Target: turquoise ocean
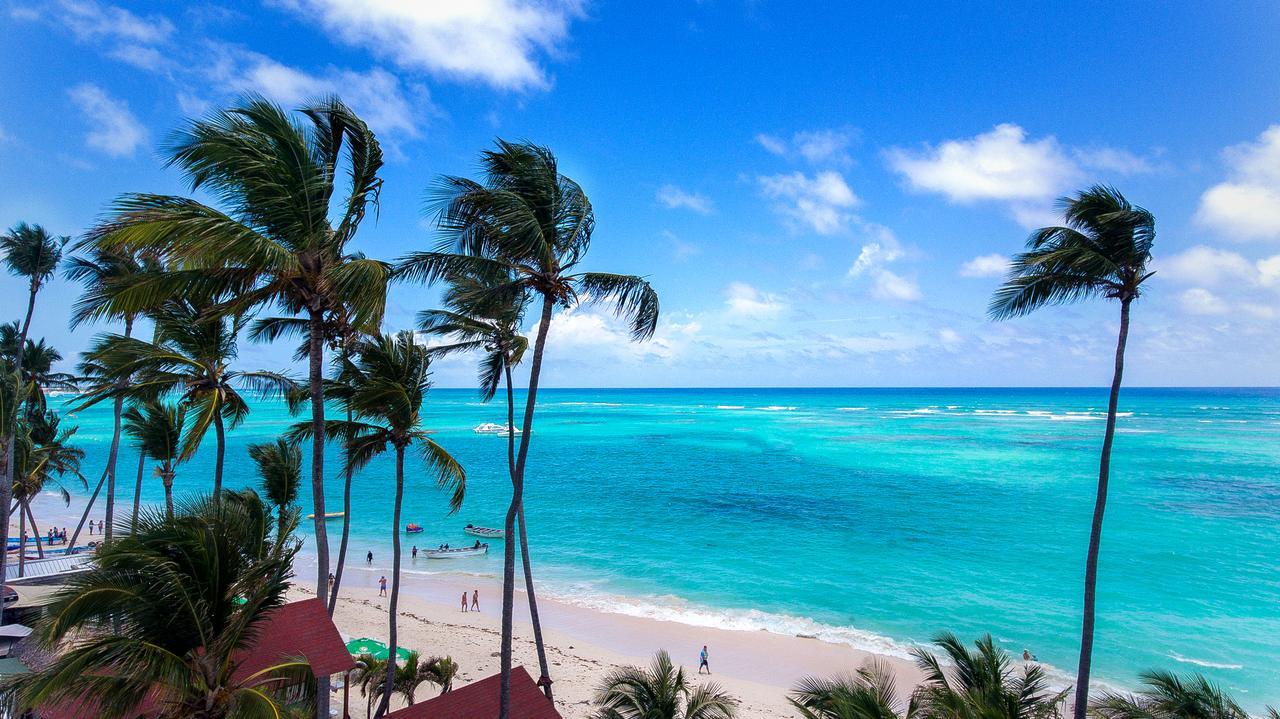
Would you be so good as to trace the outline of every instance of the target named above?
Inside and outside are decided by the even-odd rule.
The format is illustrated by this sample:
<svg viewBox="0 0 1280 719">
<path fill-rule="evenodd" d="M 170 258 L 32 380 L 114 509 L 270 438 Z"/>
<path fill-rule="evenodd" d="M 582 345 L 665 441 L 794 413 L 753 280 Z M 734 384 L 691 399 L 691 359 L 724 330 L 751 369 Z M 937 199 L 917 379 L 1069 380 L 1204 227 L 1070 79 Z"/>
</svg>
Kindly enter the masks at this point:
<svg viewBox="0 0 1280 719">
<path fill-rule="evenodd" d="M 1084 560 L 1107 397 L 1104 389 L 559 389 L 541 393 L 529 466 L 527 506 L 533 557 L 545 593 L 571 603 L 609 611 L 724 627 L 800 633 L 894 655 L 944 629 L 972 639 L 987 631 L 1013 653 L 1026 647 L 1067 676 L 1076 664 Z M 1128 389 L 1123 395 L 1100 566 L 1094 677 L 1119 688 L 1134 686 L 1138 672 L 1151 667 L 1203 672 L 1237 694 L 1251 710 L 1280 700 L 1280 389 Z M 506 421 L 503 403 L 481 404 L 472 390 L 436 389 L 429 395 L 428 425 L 468 470 L 465 508 L 449 517 L 445 496 L 419 466 L 410 461 L 404 520 L 427 528 L 407 541 L 423 547 L 470 541 L 460 532 L 467 522 L 500 527 L 509 493 L 503 437 L 475 433 L 477 424 Z M 352 557 L 388 555 L 393 475 L 391 460 L 378 460 L 357 477 L 354 490 Z M 226 484 L 233 488 L 255 483 L 245 445 L 272 438 L 292 421 L 281 403 L 260 399 L 245 423 L 229 434 Z M 111 413 L 106 405 L 77 413 L 78 441 L 88 452 L 86 474 L 97 480 L 110 442 Z M 199 455 L 177 472 L 179 494 L 211 486 L 212 436 Z M 497 574 L 501 552 L 451 566 L 452 570 Z M 119 502 L 130 504 L 136 453 L 125 448 Z M 341 509 L 338 452 L 330 453 L 329 511 Z M 159 481 L 147 473 L 144 501 L 162 499 Z"/>
</svg>

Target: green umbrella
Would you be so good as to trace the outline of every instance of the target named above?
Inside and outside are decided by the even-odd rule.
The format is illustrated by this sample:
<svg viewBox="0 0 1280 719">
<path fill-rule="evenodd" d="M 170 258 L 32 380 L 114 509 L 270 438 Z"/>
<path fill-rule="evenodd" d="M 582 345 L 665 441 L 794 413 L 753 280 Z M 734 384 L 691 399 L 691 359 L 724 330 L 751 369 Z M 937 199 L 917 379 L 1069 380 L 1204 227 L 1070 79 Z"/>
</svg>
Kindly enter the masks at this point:
<svg viewBox="0 0 1280 719">
<path fill-rule="evenodd" d="M 366 637 L 362 637 L 347 642 L 346 647 L 352 656 L 367 654 L 379 660 L 385 660 L 389 654 L 387 646 L 384 642 Z M 403 647 L 397 647 L 397 657 L 402 660 L 408 659 L 410 651 Z"/>
</svg>

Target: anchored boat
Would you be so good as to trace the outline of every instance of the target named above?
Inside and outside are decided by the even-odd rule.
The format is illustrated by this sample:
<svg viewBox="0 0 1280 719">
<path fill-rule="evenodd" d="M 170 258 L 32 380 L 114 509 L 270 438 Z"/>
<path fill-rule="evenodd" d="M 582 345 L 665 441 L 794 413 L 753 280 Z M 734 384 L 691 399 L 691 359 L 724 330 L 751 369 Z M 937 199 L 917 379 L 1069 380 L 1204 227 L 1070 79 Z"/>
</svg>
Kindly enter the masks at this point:
<svg viewBox="0 0 1280 719">
<path fill-rule="evenodd" d="M 505 538 L 505 531 L 500 529 L 481 527 L 469 524 L 464 529 L 464 533 L 473 536 L 489 539 L 501 539 Z"/>
<path fill-rule="evenodd" d="M 405 532 L 409 534 L 423 533 L 423 527 L 415 523 L 410 523 L 406 525 Z"/>
<path fill-rule="evenodd" d="M 482 434 L 508 435 L 510 431 L 509 425 L 492 423 L 484 423 L 475 427 L 473 431 Z M 518 428 L 514 428 L 514 435 L 519 435 L 523 432 Z"/>
<path fill-rule="evenodd" d="M 331 519 L 342 518 L 346 513 L 342 511 L 336 512 L 331 512 L 324 514 L 324 518 L 326 521 Z M 315 514 L 313 513 L 307 515 L 306 519 L 315 519 Z"/>
<path fill-rule="evenodd" d="M 443 549 L 427 550 L 423 552 L 428 559 L 452 559 L 483 555 L 487 554 L 489 545 L 486 543 L 477 546 Z"/>
</svg>

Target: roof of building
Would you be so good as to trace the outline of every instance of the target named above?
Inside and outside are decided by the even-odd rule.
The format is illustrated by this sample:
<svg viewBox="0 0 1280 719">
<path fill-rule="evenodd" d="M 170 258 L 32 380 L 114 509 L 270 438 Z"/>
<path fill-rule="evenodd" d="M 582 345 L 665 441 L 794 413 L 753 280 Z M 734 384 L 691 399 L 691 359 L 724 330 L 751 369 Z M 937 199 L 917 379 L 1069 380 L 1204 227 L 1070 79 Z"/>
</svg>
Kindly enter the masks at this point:
<svg viewBox="0 0 1280 719">
<path fill-rule="evenodd" d="M 388 714 L 385 719 L 491 719 L 499 714 L 500 675 L 493 675 L 423 702 L 418 703 Z M 512 670 L 510 719 L 562 719 L 552 702 L 544 694 L 524 668 L 520 665 Z"/>
</svg>

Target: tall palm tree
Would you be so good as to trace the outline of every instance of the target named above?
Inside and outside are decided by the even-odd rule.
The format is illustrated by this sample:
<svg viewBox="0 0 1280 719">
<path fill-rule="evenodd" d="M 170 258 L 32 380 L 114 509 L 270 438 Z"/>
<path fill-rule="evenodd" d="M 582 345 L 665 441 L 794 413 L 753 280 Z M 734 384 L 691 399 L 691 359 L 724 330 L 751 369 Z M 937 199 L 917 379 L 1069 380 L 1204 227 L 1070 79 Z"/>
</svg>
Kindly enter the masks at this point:
<svg viewBox="0 0 1280 719">
<path fill-rule="evenodd" d="M 375 457 L 389 450 L 394 451 L 396 476 L 392 526 L 393 564 L 392 588 L 389 599 L 389 656 L 386 683 L 393 687 L 396 665 L 398 602 L 401 569 L 400 554 L 401 513 L 404 488 L 404 459 L 411 445 L 417 449 L 428 471 L 435 475 L 440 486 L 453 489 L 449 507 L 456 512 L 465 497 L 465 470 L 447 451 L 430 438 L 423 424 L 422 409 L 429 386 L 429 357 L 426 349 L 415 342 L 412 332 L 402 332 L 393 336 L 383 336 L 360 343 L 355 360 L 349 368 L 348 390 L 339 389 L 336 396 L 354 412 L 355 420 L 330 420 L 325 423 L 330 436 L 344 438 L 350 443 L 350 463 L 353 469 L 361 468 Z M 381 716 L 389 709 L 390 692 L 383 693 L 377 715 Z"/>
<path fill-rule="evenodd" d="M 1141 673 L 1142 689 L 1136 694 L 1108 692 L 1090 704 L 1090 714 L 1101 719 L 1248 719 L 1249 714 L 1218 686 L 1199 674 L 1184 677 L 1165 671 L 1156 670 Z M 1268 708 L 1273 716 L 1276 710 Z"/>
<path fill-rule="evenodd" d="M 308 366 L 313 441 L 311 451 L 311 483 L 317 563 L 316 596 L 326 591 L 330 552 L 325 524 L 323 358 L 326 314 L 338 307 L 350 308 L 354 327 L 371 332 L 380 325 L 386 298 L 387 265 L 346 252 L 369 207 L 376 205 L 381 183 L 382 154 L 376 138 L 364 122 L 336 98 L 327 98 L 301 109 L 305 123 L 296 122 L 284 109 L 253 95 L 235 106 L 184 127 L 171 147 L 168 161 L 184 170 L 193 190 L 202 188 L 221 201 L 224 211 L 185 197 L 144 194 L 130 194 L 116 200 L 113 217 L 89 233 L 96 247 L 149 251 L 177 267 L 139 285 L 112 305 L 122 311 L 180 292 L 208 294 L 229 298 L 220 308 L 233 314 L 270 306 L 308 320 Z M 317 718 L 325 719 L 328 709 L 327 678 L 321 677 L 318 689 Z"/>
<path fill-rule="evenodd" d="M 547 147 L 498 141 L 496 149 L 482 154 L 483 183 L 460 177 L 443 177 L 438 191 L 437 223 L 445 237 L 438 251 L 413 253 L 402 258 L 397 267 L 398 276 L 429 283 L 459 277 L 511 277 L 510 281 L 471 292 L 469 303 L 484 304 L 522 299 L 541 302 L 520 439 L 513 475 L 513 491 L 504 526 L 508 537 L 513 537 L 516 520 L 523 503 L 524 479 L 542 364 L 554 308 L 580 303 L 611 302 L 617 315 L 629 321 L 634 340 L 648 339 L 655 331 L 659 313 L 658 296 L 646 280 L 637 276 L 578 271 L 589 246 L 595 222 L 590 201 L 578 183 L 560 173 L 554 155 Z M 501 659 L 500 719 L 509 717 L 514 589 L 514 542 L 505 542 Z M 549 693 L 549 677 L 540 677 L 540 681 Z"/>
<path fill-rule="evenodd" d="M 127 386 L 109 385 L 104 392 L 91 393 L 81 406 L 89 406 L 106 398 L 121 395 L 149 400 L 167 395 L 177 395 L 186 410 L 194 411 L 195 419 L 185 433 L 181 454 L 184 461 L 193 457 L 211 427 L 215 432 L 216 446 L 213 498 L 217 501 L 221 494 L 227 430 L 240 424 L 249 413 L 249 406 L 237 388 L 245 388 L 262 392 L 286 392 L 294 387 L 294 382 L 281 373 L 265 371 L 238 371 L 230 367 L 237 356 L 237 338 L 243 319 L 204 315 L 194 304 L 184 300 L 171 300 L 152 313 L 156 328 L 156 342 L 151 342 L 119 335 L 107 335 L 99 338 L 86 356 L 89 361 L 112 367 L 118 376 L 131 378 Z"/>
<path fill-rule="evenodd" d="M 1067 690 L 1056 693 L 1050 691 L 1043 669 L 1037 665 L 1026 666 L 1020 675 L 1015 672 L 1008 654 L 994 645 L 991 636 L 987 635 L 975 642 L 975 650 L 970 650 L 953 634 L 943 633 L 933 639 L 948 660 L 948 667 L 934 654 L 922 648 L 913 650 L 916 663 L 924 675 L 924 681 L 913 694 L 907 716 L 923 719 L 1059 719 Z"/>
<path fill-rule="evenodd" d="M 874 661 L 858 669 L 853 675 L 828 678 L 805 678 L 795 687 L 789 700 L 804 719 L 900 719 L 903 713 L 898 701 L 898 688 L 891 668 L 884 662 Z"/>
<path fill-rule="evenodd" d="M 1070 303 L 1095 297 L 1119 301 L 1119 327 L 1105 429 L 1099 465 L 1098 481 L 1085 569 L 1082 632 L 1074 706 L 1076 717 L 1083 717 L 1087 711 L 1095 616 L 1097 564 L 1108 489 L 1110 465 L 1132 303 L 1140 297 L 1143 283 L 1154 273 L 1148 269 L 1155 236 L 1155 218 L 1149 211 L 1133 205 L 1114 188 L 1099 185 L 1058 201 L 1066 224 L 1038 229 L 1027 241 L 1027 251 L 1014 257 L 1008 278 L 992 299 L 989 312 L 995 320 L 1022 316 L 1047 305 Z"/>
<path fill-rule="evenodd" d="M 718 684 L 710 682 L 695 687 L 688 681 L 683 668 L 675 666 L 666 651 L 658 651 L 648 669 L 633 667 L 620 668 L 607 675 L 596 695 L 595 702 L 599 707 L 595 717 L 599 719 L 732 719 L 736 714 L 737 701 L 722 690 Z"/>
<path fill-rule="evenodd" d="M 4 256 L 4 262 L 10 273 L 26 279 L 28 283 L 28 301 L 17 344 L 18 349 L 25 348 L 38 292 L 55 273 L 64 247 L 69 238 L 53 236 L 41 226 L 20 222 L 0 237 L 0 251 Z M 18 410 L 17 403 L 5 413 L 4 423 L 0 428 L 0 541 L 7 547 L 14 476 L 14 439 Z M 22 377 L 23 352 L 19 351 L 14 358 L 9 379 L 18 380 Z M 0 553 L 0 588 L 5 582 L 6 553 Z M 9 398 L 19 404 L 23 399 L 20 392 Z M 0 619 L 4 613 L 0 607 Z"/>
<path fill-rule="evenodd" d="M 181 450 L 182 436 L 186 422 L 186 409 L 181 403 L 166 403 L 155 399 L 131 406 L 123 413 L 124 433 L 133 439 L 140 453 L 145 457 L 157 462 L 156 475 L 161 479 L 164 486 L 166 514 L 171 519 L 174 511 L 173 488 L 177 465 L 184 460 Z"/>
<path fill-rule="evenodd" d="M 39 556 L 43 556 L 38 529 L 31 506 L 31 500 L 41 494 L 51 483 L 56 486 L 64 504 L 70 505 L 70 492 L 61 479 L 67 475 L 78 478 L 82 485 L 87 484 L 79 469 L 85 453 L 81 448 L 71 446 L 70 442 L 78 427 L 61 427 L 61 417 L 51 409 L 37 412 L 28 412 L 20 419 L 15 440 L 15 458 L 14 499 L 20 511 L 20 526 L 30 521 Z M 24 575 L 26 543 L 25 530 L 20 528 L 19 559 L 19 577 Z"/>
<path fill-rule="evenodd" d="M 102 546 L 88 571 L 72 576 L 34 632 L 43 648 L 54 653 L 54 661 L 44 668 L 3 685 L 3 693 L 16 715 L 27 709 L 59 703 L 96 702 L 101 719 L 122 719 L 135 715 L 135 707 L 148 696 L 160 709 L 157 717 L 208 719 L 279 716 L 285 700 L 276 689 L 283 684 L 303 681 L 311 675 L 305 662 L 285 661 L 244 677 L 238 676 L 242 650 L 261 629 L 269 613 L 285 603 L 296 546 L 272 542 L 273 528 L 261 499 L 249 491 L 216 504 L 207 498 L 182 506 L 173 519 L 148 509 L 140 519 L 138 532 Z"/>
<path fill-rule="evenodd" d="M 301 480 L 302 463 L 301 450 L 297 445 L 278 438 L 273 442 L 268 442 L 248 445 L 248 454 L 256 465 L 261 479 L 261 485 L 265 498 L 275 509 L 279 530 L 278 541 L 283 541 L 286 528 L 291 522 Z"/>
</svg>

